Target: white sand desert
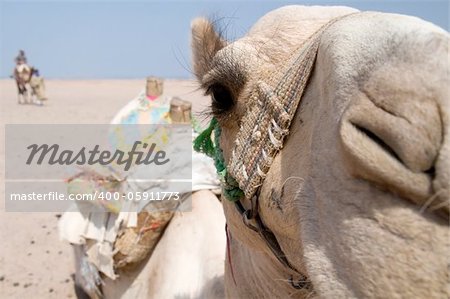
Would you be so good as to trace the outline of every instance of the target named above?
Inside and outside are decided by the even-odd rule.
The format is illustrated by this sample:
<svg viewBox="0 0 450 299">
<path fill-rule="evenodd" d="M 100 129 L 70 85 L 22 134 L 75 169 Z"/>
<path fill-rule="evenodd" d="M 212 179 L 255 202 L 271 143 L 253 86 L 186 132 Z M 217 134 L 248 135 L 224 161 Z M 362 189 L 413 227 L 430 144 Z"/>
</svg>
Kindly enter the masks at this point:
<svg viewBox="0 0 450 299">
<path fill-rule="evenodd" d="M 72 276 L 74 272 L 74 263 L 71 246 L 59 240 L 57 229 L 58 213 L 9 213 L 4 210 L 4 184 L 0 184 L 0 191 L 1 205 L 0 215 L 0 298 L 76 298 Z M 48 100 L 43 107 L 17 104 L 16 87 L 14 81 L 10 80 L 0 80 L 0 96 L 1 106 L 0 117 L 3 127 L 0 132 L 1 140 L 5 140 L 4 124 L 108 124 L 116 112 L 125 104 L 136 96 L 145 86 L 145 80 L 94 80 L 86 81 L 46 80 Z M 166 80 L 164 84 L 164 96 L 178 96 L 193 103 L 193 109 L 196 114 L 206 107 L 207 100 L 197 88 L 194 81 L 184 80 Z M 5 177 L 5 143 L 0 141 L 0 169 L 2 181 Z"/>
</svg>

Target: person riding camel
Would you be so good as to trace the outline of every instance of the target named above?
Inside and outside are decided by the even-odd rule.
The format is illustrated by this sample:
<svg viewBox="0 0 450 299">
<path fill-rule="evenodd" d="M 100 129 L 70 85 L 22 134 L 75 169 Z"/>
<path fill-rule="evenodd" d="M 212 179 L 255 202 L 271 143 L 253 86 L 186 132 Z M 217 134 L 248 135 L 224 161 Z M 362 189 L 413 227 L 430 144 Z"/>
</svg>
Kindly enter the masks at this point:
<svg viewBox="0 0 450 299">
<path fill-rule="evenodd" d="M 34 67 L 29 66 L 27 63 L 27 59 L 23 50 L 20 50 L 19 53 L 15 59 L 16 65 L 14 72 L 14 77 L 16 81 L 18 89 L 18 100 L 19 104 L 33 103 L 37 105 L 42 106 L 44 101 L 48 100 L 47 99 L 45 92 L 44 78 L 39 75 L 39 70 Z M 31 89 L 31 93 L 28 92 L 27 87 L 27 83 Z"/>
</svg>

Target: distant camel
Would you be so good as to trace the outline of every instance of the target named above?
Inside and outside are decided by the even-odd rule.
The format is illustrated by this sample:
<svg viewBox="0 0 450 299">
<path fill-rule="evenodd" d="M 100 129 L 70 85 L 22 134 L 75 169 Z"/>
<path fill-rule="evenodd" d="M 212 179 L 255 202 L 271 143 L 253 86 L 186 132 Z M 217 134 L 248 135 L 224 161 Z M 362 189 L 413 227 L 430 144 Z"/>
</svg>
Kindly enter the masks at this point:
<svg viewBox="0 0 450 299">
<path fill-rule="evenodd" d="M 18 89 L 18 103 L 21 104 L 34 103 L 38 105 L 42 105 L 47 99 L 45 91 L 45 85 L 44 80 L 39 74 L 38 68 L 30 67 L 26 62 L 25 52 L 21 51 L 15 60 L 16 62 L 16 66 L 14 69 L 14 78 L 16 82 Z M 30 89 L 30 93 L 27 88 L 27 84 Z"/>
</svg>

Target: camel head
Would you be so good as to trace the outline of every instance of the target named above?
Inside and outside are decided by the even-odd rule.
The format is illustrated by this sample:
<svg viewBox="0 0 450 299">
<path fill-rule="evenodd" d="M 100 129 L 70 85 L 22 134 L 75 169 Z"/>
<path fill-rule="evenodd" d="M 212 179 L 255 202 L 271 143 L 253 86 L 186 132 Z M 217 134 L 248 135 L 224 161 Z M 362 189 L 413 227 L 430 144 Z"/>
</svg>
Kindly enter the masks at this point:
<svg viewBox="0 0 450 299">
<path fill-rule="evenodd" d="M 224 198 L 223 204 L 228 226 L 229 242 L 225 276 L 226 292 L 230 298 L 286 298 L 291 297 L 356 298 L 445 298 L 449 296 L 449 257 L 450 249 L 448 207 L 450 198 L 450 159 L 449 36 L 447 32 L 420 19 L 399 15 L 376 13 L 359 13 L 350 8 L 289 6 L 271 12 L 259 20 L 243 38 L 233 42 L 226 41 L 207 19 L 195 19 L 192 24 L 192 40 L 194 72 L 206 94 L 211 95 L 211 110 L 221 129 L 220 146 L 228 167 L 234 156 L 238 137 L 248 114 L 257 105 L 273 105 L 271 118 L 280 116 L 276 103 L 284 95 L 273 92 L 283 79 L 288 86 L 295 86 L 283 75 L 296 70 L 295 57 L 316 31 L 333 19 L 340 18 L 325 29 L 319 38 L 317 56 L 302 96 L 281 146 L 273 157 L 255 196 L 241 198 L 243 208 L 251 208 L 256 197 L 259 217 L 264 227 L 271 231 L 290 268 L 280 262 L 263 237 L 245 224 L 234 203 Z M 247 144 L 249 151 L 255 146 L 252 140 L 262 138 L 255 130 Z M 286 89 L 286 95 L 296 94 L 293 90 Z M 253 121 L 257 128 L 263 118 Z"/>
</svg>

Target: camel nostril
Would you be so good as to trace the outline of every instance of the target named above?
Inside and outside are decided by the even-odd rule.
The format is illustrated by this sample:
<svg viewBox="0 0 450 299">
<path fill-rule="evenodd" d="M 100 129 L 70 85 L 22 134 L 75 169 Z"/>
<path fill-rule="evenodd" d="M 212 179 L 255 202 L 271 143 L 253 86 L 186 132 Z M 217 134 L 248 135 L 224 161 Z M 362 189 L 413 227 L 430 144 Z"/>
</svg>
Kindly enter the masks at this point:
<svg viewBox="0 0 450 299">
<path fill-rule="evenodd" d="M 357 124 L 351 122 L 351 123 L 355 128 L 357 130 L 370 139 L 375 143 L 382 149 L 394 158 L 399 162 L 403 164 L 403 162 L 393 148 L 391 147 L 378 136 L 373 132 L 368 129 Z"/>
<path fill-rule="evenodd" d="M 425 102 L 420 105 L 407 105 L 405 99 L 387 98 L 381 97 L 382 101 L 373 94 L 366 90 L 357 94 L 353 105 L 348 108 L 345 119 L 360 133 L 368 139 L 375 143 L 379 149 L 387 153 L 411 171 L 417 173 L 426 173 L 432 168 L 436 161 L 442 141 L 442 127 L 439 116 L 439 110 L 435 102 L 429 101 Z M 401 105 L 398 103 L 405 102 L 402 106 L 394 107 L 388 106 L 393 102 L 397 105 Z M 407 113 L 402 110 L 408 110 Z"/>
<path fill-rule="evenodd" d="M 360 178 L 372 183 L 380 188 L 401 196 L 421 205 L 429 198 L 432 192 L 431 184 L 432 180 L 429 174 L 422 172 L 415 172 L 408 168 L 399 157 L 398 151 L 391 146 L 377 134 L 363 126 L 354 124 L 356 122 L 347 120 L 342 122 L 340 130 L 340 136 L 344 153 L 345 160 L 344 161 L 349 170 L 351 176 Z"/>
<path fill-rule="evenodd" d="M 412 119 L 384 107 L 379 107 L 380 103 L 374 104 L 375 98 L 367 96 L 367 92 L 360 92 L 353 103 L 348 107 L 341 120 L 340 135 L 346 159 L 345 163 L 348 167 L 352 176 L 366 180 L 383 189 L 408 199 L 420 206 L 433 194 L 432 182 L 435 176 L 434 168 L 441 144 L 441 126 L 433 119 L 435 105 L 431 104 L 426 108 L 431 117 Z"/>
</svg>

